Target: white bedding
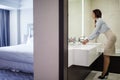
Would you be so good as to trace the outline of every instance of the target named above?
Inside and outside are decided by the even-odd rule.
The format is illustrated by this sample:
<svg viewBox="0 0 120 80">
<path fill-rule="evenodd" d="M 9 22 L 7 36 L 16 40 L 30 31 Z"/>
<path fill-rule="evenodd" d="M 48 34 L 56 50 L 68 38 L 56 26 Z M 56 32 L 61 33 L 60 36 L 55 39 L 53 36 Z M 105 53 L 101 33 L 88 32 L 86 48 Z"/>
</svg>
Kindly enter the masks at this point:
<svg viewBox="0 0 120 80">
<path fill-rule="evenodd" d="M 31 40 L 30 38 L 26 44 L 15 45 L 15 46 L 0 47 L 0 69 L 6 69 L 19 70 L 24 72 L 28 72 L 33 73 L 33 38 L 31 38 Z"/>
<path fill-rule="evenodd" d="M 25 44 L 21 44 L 19 45 L 14 46 L 2 47 L 0 49 L 0 59 L 2 59 L 10 61 L 20 62 L 29 63 L 33 63 L 33 46 L 32 46 Z"/>
</svg>

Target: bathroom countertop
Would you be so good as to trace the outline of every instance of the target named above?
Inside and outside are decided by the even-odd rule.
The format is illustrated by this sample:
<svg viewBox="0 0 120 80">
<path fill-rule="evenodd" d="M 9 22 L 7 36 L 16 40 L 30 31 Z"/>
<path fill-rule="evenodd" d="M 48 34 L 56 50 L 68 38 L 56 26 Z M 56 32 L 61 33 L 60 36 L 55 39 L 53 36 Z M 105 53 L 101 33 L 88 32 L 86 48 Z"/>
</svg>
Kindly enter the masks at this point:
<svg viewBox="0 0 120 80">
<path fill-rule="evenodd" d="M 101 45 L 101 43 L 89 43 L 85 45 L 79 44 L 71 44 L 67 47 L 70 49 L 75 49 L 86 50 L 90 50 L 95 48 Z"/>
</svg>

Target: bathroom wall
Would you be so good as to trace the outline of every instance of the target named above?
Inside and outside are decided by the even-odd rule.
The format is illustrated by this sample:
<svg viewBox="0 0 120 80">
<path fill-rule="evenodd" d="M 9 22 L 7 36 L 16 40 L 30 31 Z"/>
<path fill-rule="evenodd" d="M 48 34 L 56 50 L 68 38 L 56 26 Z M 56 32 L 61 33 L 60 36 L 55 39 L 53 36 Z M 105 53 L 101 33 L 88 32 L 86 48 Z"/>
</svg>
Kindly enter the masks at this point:
<svg viewBox="0 0 120 80">
<path fill-rule="evenodd" d="M 69 0 L 69 14 L 68 12 L 69 16 L 69 38 L 72 37 L 76 37 L 77 38 L 81 36 L 82 36 L 82 0 Z M 89 0 L 84 0 L 85 5 L 84 6 L 85 10 L 84 8 L 84 28 L 85 32 L 84 35 L 87 36 L 89 35 L 91 30 L 92 30 L 92 24 L 91 23 L 93 22 L 91 16 L 91 1 Z"/>
<path fill-rule="evenodd" d="M 86 37 L 88 36 L 93 28 L 92 24 L 90 24 L 94 22 L 93 21 L 91 15 L 92 11 L 91 10 L 91 1 L 89 0 L 84 0 L 85 5 L 84 6 L 84 14 L 85 12 L 84 17 L 84 25 L 85 33 L 84 33 Z"/>
<path fill-rule="evenodd" d="M 120 15 L 120 0 L 91 0 L 91 8 L 93 9 L 98 8 L 102 11 L 103 15 L 103 19 L 113 31 L 116 35 L 117 36 L 117 40 L 116 47 L 118 49 L 120 49 L 120 35 L 119 37 L 120 31 L 119 32 L 120 26 L 120 21 L 119 23 Z M 105 36 L 104 35 L 100 35 L 99 39 L 98 37 L 98 42 L 99 42 L 106 43 L 102 41 L 105 41 Z"/>
<path fill-rule="evenodd" d="M 69 17 L 68 22 L 69 22 L 68 27 L 69 25 L 69 37 L 80 37 L 82 34 L 82 30 L 81 32 L 82 28 L 81 30 L 82 18 L 82 9 L 81 11 L 82 7 L 82 4 L 81 6 L 82 0 L 68 0 L 69 4 L 69 8 L 68 6 L 69 10 L 69 14 L 68 12 Z"/>
</svg>

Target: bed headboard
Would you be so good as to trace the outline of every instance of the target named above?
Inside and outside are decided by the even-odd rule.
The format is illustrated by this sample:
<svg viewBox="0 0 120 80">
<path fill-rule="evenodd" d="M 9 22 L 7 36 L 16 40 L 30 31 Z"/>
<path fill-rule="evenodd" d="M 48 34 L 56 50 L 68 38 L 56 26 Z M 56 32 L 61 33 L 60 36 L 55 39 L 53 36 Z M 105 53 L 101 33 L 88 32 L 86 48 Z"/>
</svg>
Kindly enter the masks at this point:
<svg viewBox="0 0 120 80">
<path fill-rule="evenodd" d="M 28 37 L 33 37 L 33 24 L 31 23 L 29 24 L 27 24 L 27 29 Z"/>
</svg>

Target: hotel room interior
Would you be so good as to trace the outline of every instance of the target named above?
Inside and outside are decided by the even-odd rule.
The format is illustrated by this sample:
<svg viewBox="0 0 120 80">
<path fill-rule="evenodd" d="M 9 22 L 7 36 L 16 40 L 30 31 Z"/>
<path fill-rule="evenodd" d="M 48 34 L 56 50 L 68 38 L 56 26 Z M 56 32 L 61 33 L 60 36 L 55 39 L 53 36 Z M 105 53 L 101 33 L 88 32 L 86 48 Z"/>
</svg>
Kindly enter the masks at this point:
<svg viewBox="0 0 120 80">
<path fill-rule="evenodd" d="M 34 32 L 34 45 L 34 52 L 35 50 L 34 59 L 34 79 L 37 80 L 98 80 L 97 78 L 101 72 L 103 66 L 102 59 L 103 61 L 102 50 L 103 49 L 102 45 L 105 38 L 102 34 L 97 40 L 97 44 L 96 41 L 92 41 L 87 45 L 83 45 L 79 42 L 79 38 L 83 38 L 88 36 L 92 31 L 94 27 L 93 25 L 93 21 L 91 17 L 91 11 L 96 8 L 100 8 L 103 13 L 103 18 L 105 21 L 112 29 L 115 33 L 117 37 L 116 48 L 116 55 L 112 57 L 111 56 L 110 73 L 109 80 L 120 80 L 120 63 L 119 65 L 120 59 L 120 40 L 119 31 L 120 21 L 119 23 L 120 15 L 120 0 L 34 0 L 34 27 L 35 25 Z M 67 43 L 68 39 L 72 38 L 77 41 Z"/>
<path fill-rule="evenodd" d="M 33 33 L 33 0 L 0 0 L 0 80 L 33 80 L 33 71 L 34 73 L 33 66 L 33 36 L 34 38 Z"/>
</svg>

